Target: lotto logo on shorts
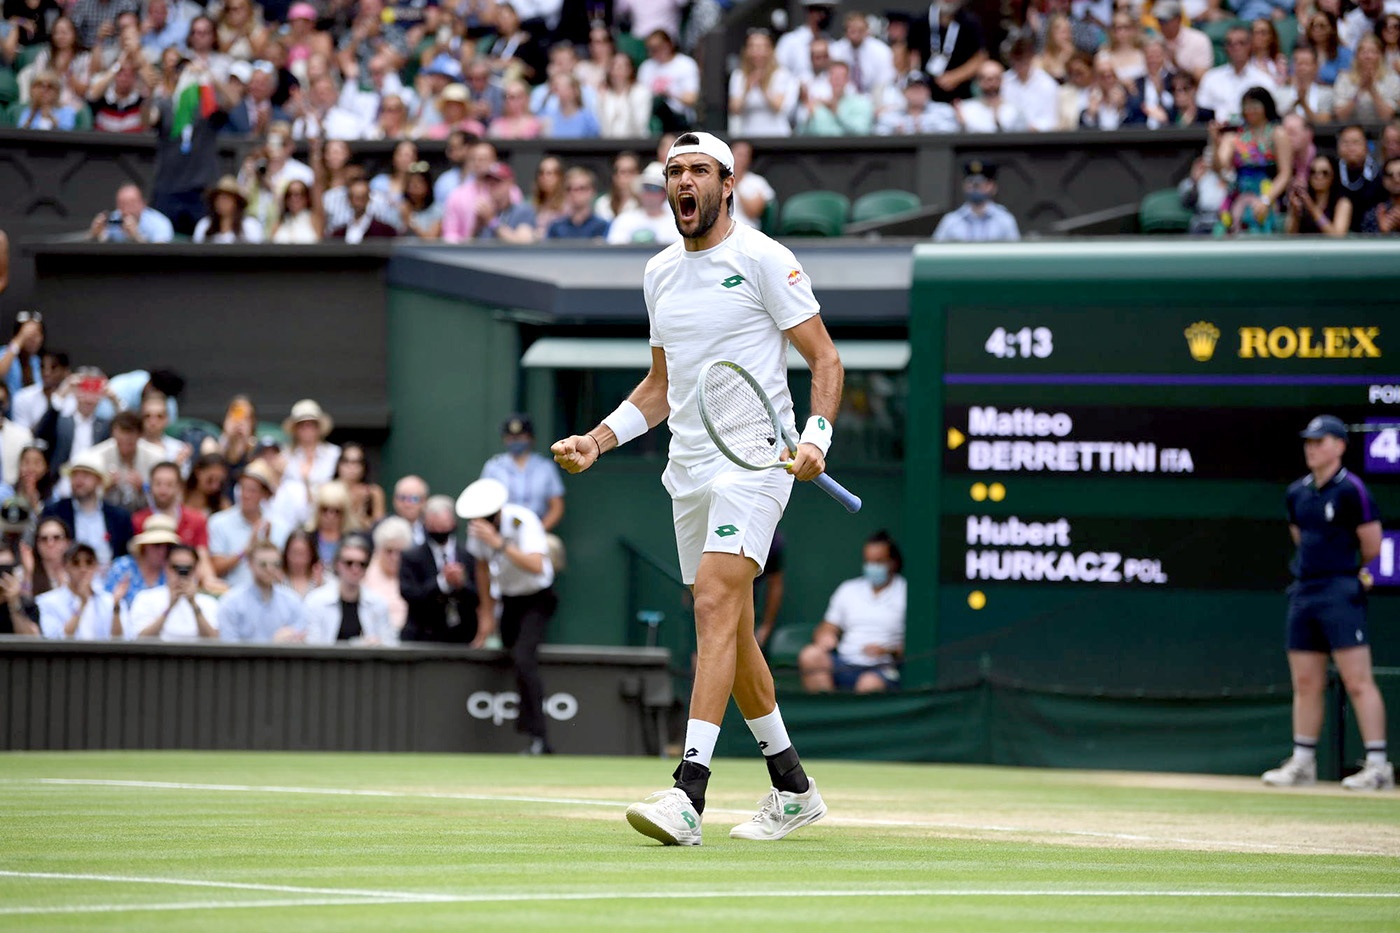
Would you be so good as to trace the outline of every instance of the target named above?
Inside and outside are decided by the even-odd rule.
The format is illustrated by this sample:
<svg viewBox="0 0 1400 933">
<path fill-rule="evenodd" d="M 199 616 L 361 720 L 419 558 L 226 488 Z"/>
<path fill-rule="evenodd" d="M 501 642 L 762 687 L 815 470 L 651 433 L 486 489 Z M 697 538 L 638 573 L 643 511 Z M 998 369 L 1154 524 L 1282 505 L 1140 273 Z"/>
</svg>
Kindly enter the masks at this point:
<svg viewBox="0 0 1400 933">
<path fill-rule="evenodd" d="M 726 524 L 720 526 L 714 530 L 714 534 L 719 537 L 724 538 L 735 535 L 739 533 L 739 529 L 735 526 L 731 524 Z"/>
</svg>

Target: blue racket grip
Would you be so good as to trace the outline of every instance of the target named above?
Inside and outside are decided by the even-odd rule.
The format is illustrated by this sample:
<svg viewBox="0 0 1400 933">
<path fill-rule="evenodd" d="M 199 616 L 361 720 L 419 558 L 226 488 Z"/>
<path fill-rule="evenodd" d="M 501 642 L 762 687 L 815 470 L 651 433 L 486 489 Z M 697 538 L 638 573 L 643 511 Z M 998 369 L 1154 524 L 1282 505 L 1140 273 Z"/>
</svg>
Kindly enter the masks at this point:
<svg viewBox="0 0 1400 933">
<path fill-rule="evenodd" d="M 838 502 L 850 513 L 857 513 L 863 507 L 861 498 L 848 490 L 826 473 L 821 473 L 811 482 Z"/>
</svg>

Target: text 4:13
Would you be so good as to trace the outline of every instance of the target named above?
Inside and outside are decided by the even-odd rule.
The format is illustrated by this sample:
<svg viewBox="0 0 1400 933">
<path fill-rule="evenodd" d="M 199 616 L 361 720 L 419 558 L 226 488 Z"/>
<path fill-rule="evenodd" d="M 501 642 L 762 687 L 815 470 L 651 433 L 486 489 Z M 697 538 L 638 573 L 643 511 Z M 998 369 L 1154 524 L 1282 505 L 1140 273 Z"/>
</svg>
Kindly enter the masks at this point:
<svg viewBox="0 0 1400 933">
<path fill-rule="evenodd" d="M 983 346 L 990 355 L 1001 358 L 1047 358 L 1053 353 L 1053 335 L 1051 329 L 1043 327 L 1024 327 L 1011 332 L 999 326 L 993 330 Z"/>
</svg>

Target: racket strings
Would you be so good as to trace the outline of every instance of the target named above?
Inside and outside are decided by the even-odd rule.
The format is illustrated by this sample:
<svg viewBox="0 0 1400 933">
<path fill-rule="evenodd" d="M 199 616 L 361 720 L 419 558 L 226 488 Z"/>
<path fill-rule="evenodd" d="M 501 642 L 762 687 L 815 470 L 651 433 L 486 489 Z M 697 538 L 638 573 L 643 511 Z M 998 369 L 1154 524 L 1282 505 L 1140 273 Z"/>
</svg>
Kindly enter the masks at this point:
<svg viewBox="0 0 1400 933">
<path fill-rule="evenodd" d="M 704 398 L 706 414 L 718 442 L 723 444 L 734 456 L 755 467 L 769 465 L 778 459 L 782 441 L 777 432 L 767 406 L 747 380 L 733 370 L 723 366 L 711 366 L 704 374 Z"/>
</svg>

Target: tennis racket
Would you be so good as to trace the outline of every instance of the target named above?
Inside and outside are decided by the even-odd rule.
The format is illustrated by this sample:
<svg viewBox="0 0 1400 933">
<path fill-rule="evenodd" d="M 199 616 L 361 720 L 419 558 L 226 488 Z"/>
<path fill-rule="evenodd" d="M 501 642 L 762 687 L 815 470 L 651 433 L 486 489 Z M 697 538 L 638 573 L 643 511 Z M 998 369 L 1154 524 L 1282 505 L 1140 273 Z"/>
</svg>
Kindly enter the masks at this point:
<svg viewBox="0 0 1400 933">
<path fill-rule="evenodd" d="M 735 362 L 716 361 L 707 365 L 701 373 L 697 391 L 699 411 L 706 430 L 720 451 L 738 466 L 754 471 L 786 467 L 780 455 L 785 450 L 794 454 L 799 442 L 783 425 L 769 397 L 753 376 Z M 862 500 L 823 472 L 811 481 L 853 514 L 861 509 Z"/>
</svg>

